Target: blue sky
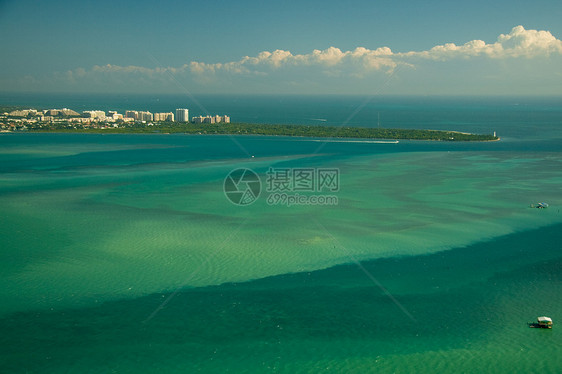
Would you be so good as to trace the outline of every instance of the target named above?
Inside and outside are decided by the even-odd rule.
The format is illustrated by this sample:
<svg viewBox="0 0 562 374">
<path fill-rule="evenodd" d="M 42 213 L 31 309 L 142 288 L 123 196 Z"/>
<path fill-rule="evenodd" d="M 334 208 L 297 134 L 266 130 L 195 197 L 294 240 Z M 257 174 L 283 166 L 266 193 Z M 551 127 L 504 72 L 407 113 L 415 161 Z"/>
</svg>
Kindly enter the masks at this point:
<svg viewBox="0 0 562 374">
<path fill-rule="evenodd" d="M 470 2 L 397 0 L 391 1 L 255 1 L 251 0 L 229 1 L 61 1 L 0 0 L 0 91 L 63 92 L 215 93 L 378 94 L 524 94 L 545 95 L 562 94 L 562 1 L 474 1 Z"/>
</svg>

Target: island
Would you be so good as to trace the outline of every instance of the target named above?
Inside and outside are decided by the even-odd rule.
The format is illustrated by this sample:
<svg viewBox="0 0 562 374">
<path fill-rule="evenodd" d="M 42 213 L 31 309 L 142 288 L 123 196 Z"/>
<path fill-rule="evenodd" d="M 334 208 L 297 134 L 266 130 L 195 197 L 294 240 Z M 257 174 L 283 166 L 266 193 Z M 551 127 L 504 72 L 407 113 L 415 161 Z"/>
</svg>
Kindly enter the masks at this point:
<svg viewBox="0 0 562 374">
<path fill-rule="evenodd" d="M 464 132 L 424 129 L 411 129 L 393 128 L 314 125 L 241 123 L 231 122 L 229 116 L 219 116 L 195 117 L 192 122 L 187 121 L 179 122 L 174 121 L 173 113 L 162 113 L 167 120 L 155 121 L 150 112 L 134 112 L 149 117 L 130 118 L 111 112 L 111 117 L 106 115 L 104 111 L 85 111 L 82 115 L 68 109 L 39 111 L 33 109 L 4 112 L 0 118 L 0 127 L 3 132 L 25 131 L 30 132 L 89 133 L 118 134 L 186 134 L 209 135 L 248 135 L 281 136 L 332 139 L 347 139 L 414 140 L 449 141 L 494 141 L 500 139 L 494 134 L 473 134 Z"/>
</svg>

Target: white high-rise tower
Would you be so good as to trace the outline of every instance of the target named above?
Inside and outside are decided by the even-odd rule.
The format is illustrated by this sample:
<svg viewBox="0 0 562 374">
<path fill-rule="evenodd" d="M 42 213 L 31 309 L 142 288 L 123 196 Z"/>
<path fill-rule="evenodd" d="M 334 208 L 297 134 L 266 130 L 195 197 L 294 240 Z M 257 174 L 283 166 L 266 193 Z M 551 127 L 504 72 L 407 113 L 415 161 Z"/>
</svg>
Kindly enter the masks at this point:
<svg viewBox="0 0 562 374">
<path fill-rule="evenodd" d="M 189 110 L 187 109 L 176 109 L 176 114 L 175 118 L 177 122 L 189 122 Z"/>
</svg>

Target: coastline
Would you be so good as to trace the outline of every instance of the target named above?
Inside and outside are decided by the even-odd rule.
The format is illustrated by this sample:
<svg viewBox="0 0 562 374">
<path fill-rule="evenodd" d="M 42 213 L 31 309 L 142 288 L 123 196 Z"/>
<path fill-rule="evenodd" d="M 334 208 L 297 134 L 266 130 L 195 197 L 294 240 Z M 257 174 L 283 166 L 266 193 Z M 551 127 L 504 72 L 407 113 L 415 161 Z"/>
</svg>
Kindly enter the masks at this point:
<svg viewBox="0 0 562 374">
<path fill-rule="evenodd" d="M 161 366 L 168 362 L 183 370 L 216 372 L 243 362 L 242 367 L 258 367 L 264 361 L 275 363 L 289 372 L 297 366 L 319 372 L 325 362 L 344 371 L 411 372 L 418 368 L 460 364 L 466 373 L 478 365 L 505 365 L 514 360 L 527 371 L 537 354 L 542 352 L 546 332 L 527 328 L 526 322 L 537 315 L 548 315 L 558 322 L 560 306 L 557 265 L 554 243 L 559 243 L 559 226 L 526 230 L 557 211 L 527 209 L 527 195 L 550 194 L 543 200 L 555 203 L 556 190 L 539 187 L 555 185 L 557 156 L 546 153 L 541 140 L 534 143 L 539 153 L 530 164 L 528 144 L 511 144 L 508 133 L 501 144 L 455 144 L 418 142 L 415 148 L 403 141 L 397 147 L 353 144 L 335 147 L 343 157 L 293 162 L 262 161 L 261 148 L 274 160 L 318 146 L 323 139 L 235 137 L 257 157 L 250 164 L 238 150 L 224 153 L 224 148 L 234 148 L 227 137 L 121 137 L 77 135 L 53 135 L 16 135 L 2 138 L 9 145 L 27 139 L 33 152 L 41 150 L 35 137 L 51 152 L 67 142 L 86 141 L 87 147 L 68 149 L 82 154 L 66 158 L 48 158 L 37 163 L 26 160 L 7 170 L 5 204 L 27 217 L 52 218 L 43 234 L 32 225 L 6 227 L 6 237 L 27 242 L 28 233 L 41 239 L 38 247 L 55 248 L 52 259 L 36 261 L 33 277 L 18 283 L 34 285 L 45 295 L 61 295 L 53 311 L 28 308 L 1 319 L 7 348 L 3 356 L 8 367 L 41 371 L 47 357 L 54 357 L 48 364 L 60 371 L 105 370 L 107 366 Z M 341 206 L 337 209 L 294 208 L 281 210 L 254 205 L 245 211 L 257 219 L 231 243 L 249 249 L 248 262 L 232 262 L 246 252 L 221 253 L 221 261 L 213 262 L 203 270 L 222 275 L 233 269 L 277 267 L 293 248 L 298 259 L 318 249 L 319 258 L 324 260 L 333 240 L 316 235 L 314 230 L 299 230 L 313 214 L 330 229 L 349 227 L 333 235 L 349 250 L 364 242 L 366 250 L 352 254 L 420 323 L 414 323 L 353 263 L 309 272 L 299 264 L 297 271 L 241 282 L 183 289 L 152 319 L 138 328 L 174 291 L 176 283 L 161 280 L 176 272 L 181 283 L 187 271 L 183 264 L 203 262 L 222 239 L 218 234 L 235 223 L 242 208 L 221 207 L 220 179 L 230 167 L 249 166 L 266 170 L 267 164 L 283 166 L 336 165 L 346 172 Z M 434 254 L 402 255 L 388 251 L 392 257 L 370 260 L 360 255 L 381 244 L 382 233 L 397 229 L 392 216 L 410 217 L 422 226 L 434 221 L 430 216 L 458 218 L 459 214 L 480 222 L 494 234 L 505 226 L 494 219 L 517 207 L 522 199 L 529 217 L 520 227 L 524 232 L 452 247 Z M 110 274 L 112 263 L 119 272 L 97 279 L 101 285 L 106 277 L 109 285 L 90 293 L 79 288 L 84 284 L 99 284 L 67 266 L 68 257 L 91 273 Z M 412 235 L 411 247 L 420 246 L 444 230 L 440 226 Z M 80 274 L 80 278 L 53 283 L 39 281 L 41 274 L 52 269 L 54 280 L 62 273 Z M 152 146 L 166 147 L 178 140 L 187 148 L 179 148 L 161 160 L 152 158 L 168 151 L 144 151 Z M 458 231 L 442 237 L 449 241 L 463 234 L 480 235 L 480 230 L 464 224 Z M 197 175 L 217 174 L 220 181 L 211 185 L 198 183 Z M 66 238 L 63 234 L 75 225 L 92 235 Z M 121 140 L 144 143 L 129 152 L 120 152 Z M 192 167 L 187 152 L 213 167 L 202 169 Z M 497 199 L 486 205 L 478 191 L 495 191 Z M 116 153 L 92 153 L 106 139 Z M 190 243 L 198 237 L 207 237 L 209 250 L 194 252 L 205 241 Z M 496 315 L 506 317 L 500 328 L 489 328 Z M 394 150 L 414 151 L 428 150 L 430 158 L 418 153 L 393 154 Z M 425 209 L 419 204 L 434 195 L 436 203 Z M 183 162 L 172 171 L 163 164 L 171 160 Z M 81 295 L 88 299 L 83 305 L 68 305 Z M 487 152 L 448 153 L 452 149 L 483 150 Z M 548 361 L 542 367 L 555 373 L 556 361 Z M 156 284 L 155 291 L 143 287 L 144 277 L 153 277 L 146 284 Z M 520 355 L 521 340 L 528 346 L 524 362 Z M 12 247 L 22 254 L 35 243 Z M 296 218 L 293 229 L 274 235 Z M 122 297 L 110 298 L 116 284 Z M 89 330 L 105 339 L 87 339 Z M 122 274 L 141 274 L 127 282 Z M 217 167 L 216 160 L 228 159 L 232 162 Z M 7 283 L 5 289 L 25 293 Z M 482 210 L 489 208 L 495 212 L 484 217 Z M 396 231 L 397 245 L 405 231 Z M 353 139 L 329 140 L 336 142 L 359 142 Z M 125 263 L 134 263 L 138 255 L 138 264 L 124 269 Z M 108 357 L 114 351 L 125 359 Z M 96 244 L 94 237 L 109 238 Z M 404 203 L 413 209 L 397 209 Z M 51 183 L 61 180 L 62 188 Z"/>
<path fill-rule="evenodd" d="M 213 133 L 197 133 L 165 132 L 158 131 L 150 132 L 115 132 L 102 130 L 98 131 L 14 131 L 2 130 L 0 134 L 65 134 L 108 135 L 176 135 L 199 136 L 260 136 L 273 137 L 300 138 L 309 141 L 335 143 L 394 144 L 399 143 L 399 140 L 440 142 L 444 141 L 449 142 L 491 142 L 502 141 L 501 137 L 497 137 L 493 139 L 465 140 L 424 139 L 410 138 L 399 139 L 391 138 L 368 138 L 336 137 L 328 137 L 300 135 L 266 134 Z M 478 136 L 478 134 L 464 133 L 462 134 Z M 359 139 L 357 140 L 346 140 L 348 139 Z"/>
<path fill-rule="evenodd" d="M 343 139 L 361 139 L 361 142 L 403 140 L 426 140 L 430 141 L 465 142 L 497 141 L 501 139 L 492 135 L 465 133 L 453 131 L 417 129 L 403 129 L 355 127 L 316 126 L 300 125 L 254 124 L 227 123 L 229 124 L 207 124 L 203 125 L 189 124 L 136 125 L 129 127 L 86 127 L 82 128 L 57 126 L 44 127 L 44 125 L 12 131 L 4 129 L 2 133 L 63 133 L 100 134 L 164 134 L 207 135 L 249 135 L 280 136 L 304 138 L 337 139 L 336 141 L 346 141 Z"/>
</svg>

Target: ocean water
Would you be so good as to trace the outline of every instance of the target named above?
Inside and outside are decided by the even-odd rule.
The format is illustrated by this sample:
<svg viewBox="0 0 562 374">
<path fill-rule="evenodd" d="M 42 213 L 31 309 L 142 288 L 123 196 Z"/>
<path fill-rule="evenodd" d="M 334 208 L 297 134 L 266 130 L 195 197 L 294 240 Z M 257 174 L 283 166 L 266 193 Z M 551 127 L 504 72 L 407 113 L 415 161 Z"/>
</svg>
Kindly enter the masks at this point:
<svg viewBox="0 0 562 374">
<path fill-rule="evenodd" d="M 33 134 L 0 134 L 0 332 L 0 372 L 15 373 L 153 372 L 312 373 L 451 373 L 556 373 L 562 371 L 562 338 L 557 325 L 562 316 L 562 224 L 560 186 L 562 182 L 562 99 L 526 98 L 240 97 L 160 97 L 3 95 L 1 103 L 43 107 L 166 111 L 189 106 L 192 115 L 224 113 L 241 122 L 288 123 L 428 128 L 475 132 L 498 132 L 501 142 L 459 143 L 402 141 L 398 144 L 334 142 L 300 138 L 237 136 Z M 337 205 L 273 205 L 268 203 L 267 178 L 269 169 L 338 169 L 339 190 L 319 193 L 337 196 Z M 232 205 L 222 189 L 225 177 L 236 168 L 248 168 L 259 174 L 263 192 L 252 205 Z M 529 329 L 526 324 L 540 315 L 553 317 L 553 330 Z M 530 203 L 549 202 L 549 209 L 532 209 Z"/>
</svg>

